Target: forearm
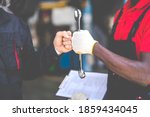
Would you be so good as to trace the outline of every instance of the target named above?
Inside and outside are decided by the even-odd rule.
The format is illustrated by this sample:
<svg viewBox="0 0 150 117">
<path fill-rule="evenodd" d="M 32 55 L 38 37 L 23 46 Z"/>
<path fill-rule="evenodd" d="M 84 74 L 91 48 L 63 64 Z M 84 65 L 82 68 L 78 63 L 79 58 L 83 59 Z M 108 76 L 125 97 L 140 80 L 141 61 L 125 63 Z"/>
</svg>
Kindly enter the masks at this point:
<svg viewBox="0 0 150 117">
<path fill-rule="evenodd" d="M 58 58 L 59 58 L 52 44 L 50 45 L 48 46 L 50 47 L 46 47 L 39 50 L 38 55 L 40 58 L 38 62 L 40 63 L 40 68 L 42 72 L 43 70 L 46 71 L 53 65 L 58 63 Z"/>
<path fill-rule="evenodd" d="M 146 63 L 138 61 L 128 59 L 124 57 L 118 55 L 101 46 L 100 44 L 96 43 L 93 50 L 94 55 L 96 56 L 103 61 L 108 68 L 117 74 L 128 80 L 135 82 L 142 85 L 148 85 L 146 84 L 150 83 L 150 69 L 149 65 L 146 64 Z"/>
<path fill-rule="evenodd" d="M 44 74 L 44 73 L 48 71 L 48 70 L 52 65 L 57 64 L 58 58 L 58 56 L 55 51 L 53 45 L 51 45 L 48 47 L 39 49 L 39 50 L 35 52 L 33 48 L 33 46 L 28 46 L 24 48 L 22 56 L 23 64 L 23 74 L 26 78 L 26 76 L 31 78 L 35 78 L 39 76 Z"/>
</svg>

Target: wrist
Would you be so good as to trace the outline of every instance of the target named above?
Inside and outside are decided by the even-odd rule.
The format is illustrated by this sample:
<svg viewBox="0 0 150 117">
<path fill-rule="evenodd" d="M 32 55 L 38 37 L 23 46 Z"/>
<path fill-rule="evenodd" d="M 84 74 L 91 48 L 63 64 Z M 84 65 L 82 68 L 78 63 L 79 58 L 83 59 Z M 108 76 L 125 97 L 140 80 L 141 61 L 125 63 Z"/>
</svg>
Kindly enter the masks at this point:
<svg viewBox="0 0 150 117">
<path fill-rule="evenodd" d="M 94 40 L 91 47 L 91 52 L 89 53 L 93 55 L 94 53 L 94 49 L 95 45 L 99 42 L 95 40 Z"/>
<path fill-rule="evenodd" d="M 57 55 L 61 55 L 63 53 L 59 51 L 55 48 L 55 50 L 57 54 Z"/>
<path fill-rule="evenodd" d="M 96 42 L 93 47 L 93 49 L 92 54 L 95 55 L 96 55 L 97 51 L 99 51 L 99 42 Z"/>
</svg>

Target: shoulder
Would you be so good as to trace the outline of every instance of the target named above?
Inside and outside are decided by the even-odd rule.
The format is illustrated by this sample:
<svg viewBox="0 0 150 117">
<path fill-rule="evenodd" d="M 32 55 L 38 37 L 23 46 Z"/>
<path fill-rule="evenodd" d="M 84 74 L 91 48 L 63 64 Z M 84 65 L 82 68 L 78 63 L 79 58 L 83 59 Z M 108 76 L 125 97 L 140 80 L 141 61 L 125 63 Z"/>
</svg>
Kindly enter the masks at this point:
<svg viewBox="0 0 150 117">
<path fill-rule="evenodd" d="M 0 32 L 10 32 L 8 33 L 16 32 L 20 32 L 21 28 L 21 22 L 19 18 L 13 14 L 7 13 L 5 11 L 5 15 L 4 13 L 3 17 L 0 18 L 5 20 L 5 21 L 6 22 L 2 22 L 0 26 Z M 7 18 L 7 21 L 5 19 Z"/>
</svg>

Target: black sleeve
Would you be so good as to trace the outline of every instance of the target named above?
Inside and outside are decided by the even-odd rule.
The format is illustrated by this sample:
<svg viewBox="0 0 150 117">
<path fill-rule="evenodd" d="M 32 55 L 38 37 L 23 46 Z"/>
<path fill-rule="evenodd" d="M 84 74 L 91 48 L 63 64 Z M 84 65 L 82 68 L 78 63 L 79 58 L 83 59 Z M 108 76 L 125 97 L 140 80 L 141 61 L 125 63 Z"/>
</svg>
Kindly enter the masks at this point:
<svg viewBox="0 0 150 117">
<path fill-rule="evenodd" d="M 43 48 L 38 51 L 35 51 L 33 45 L 31 36 L 30 31 L 28 27 L 24 28 L 26 29 L 26 35 L 24 36 L 25 38 L 24 45 L 22 53 L 22 64 L 23 62 L 22 67 L 23 65 L 22 70 L 22 74 L 25 80 L 26 79 L 31 79 L 35 78 L 40 75 L 41 75 L 46 72 L 47 72 L 52 63 L 59 63 L 57 62 L 58 60 L 58 56 L 56 52 L 55 51 L 53 44 L 48 46 L 48 47 Z"/>
</svg>

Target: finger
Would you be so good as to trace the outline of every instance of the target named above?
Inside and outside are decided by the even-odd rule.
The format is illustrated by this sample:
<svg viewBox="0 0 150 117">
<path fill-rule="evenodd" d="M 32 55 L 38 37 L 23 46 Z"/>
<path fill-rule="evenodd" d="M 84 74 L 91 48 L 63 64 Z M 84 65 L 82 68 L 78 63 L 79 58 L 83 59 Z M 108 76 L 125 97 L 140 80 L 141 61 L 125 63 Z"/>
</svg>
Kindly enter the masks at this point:
<svg viewBox="0 0 150 117">
<path fill-rule="evenodd" d="M 68 31 L 63 31 L 62 34 L 63 37 L 66 38 L 70 38 L 71 36 L 66 32 Z"/>
<path fill-rule="evenodd" d="M 69 38 L 63 38 L 63 41 L 71 41 L 71 37 Z"/>
<path fill-rule="evenodd" d="M 72 35 L 71 31 L 64 31 L 63 34 L 64 38 L 65 38 L 70 40 L 72 37 Z"/>
<path fill-rule="evenodd" d="M 71 41 L 65 41 L 64 40 L 63 45 L 72 45 Z"/>
<path fill-rule="evenodd" d="M 56 36 L 60 37 L 63 38 L 61 37 L 70 38 L 70 37 L 67 33 L 66 31 L 65 31 L 60 31 L 56 33 Z"/>
<path fill-rule="evenodd" d="M 67 34 L 70 36 L 72 36 L 72 32 L 71 31 L 67 31 Z"/>
<path fill-rule="evenodd" d="M 72 50 L 72 46 L 70 45 L 65 45 L 65 48 L 68 50 Z"/>
</svg>

